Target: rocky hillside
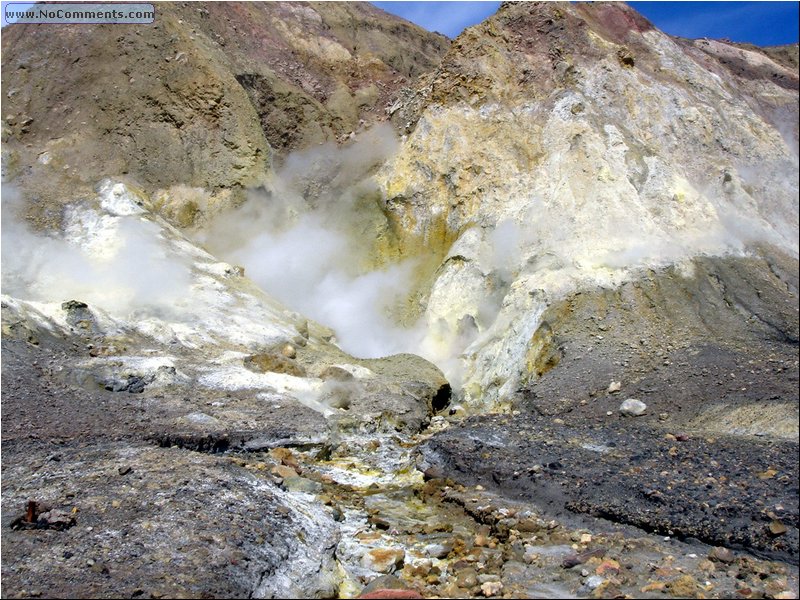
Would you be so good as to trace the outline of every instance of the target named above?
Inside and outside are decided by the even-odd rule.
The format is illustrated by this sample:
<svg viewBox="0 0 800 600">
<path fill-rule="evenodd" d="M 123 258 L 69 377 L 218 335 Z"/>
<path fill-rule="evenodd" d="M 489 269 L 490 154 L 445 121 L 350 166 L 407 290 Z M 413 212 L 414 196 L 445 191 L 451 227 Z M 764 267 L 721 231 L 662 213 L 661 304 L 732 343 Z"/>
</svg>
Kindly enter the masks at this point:
<svg viewBox="0 0 800 600">
<path fill-rule="evenodd" d="M 10 26 L 3 30 L 2 530 L 4 595 L 18 597 L 556 597 L 798 597 L 798 517 L 798 79 L 797 46 L 766 49 L 720 41 L 671 38 L 623 3 L 510 3 L 451 42 L 361 3 L 161 3 L 153 26 Z"/>
<path fill-rule="evenodd" d="M 243 187 L 262 185 L 269 180 L 271 164 L 282 160 L 289 151 L 330 140 L 337 140 L 386 117 L 385 106 L 395 93 L 412 79 L 436 66 L 450 42 L 364 3 L 212 3 L 205 7 L 189 3 L 159 3 L 156 23 L 144 26 L 83 25 L 55 26 L 15 25 L 3 30 L 3 168 L 16 177 L 32 198 L 40 219 L 50 222 L 59 218 L 62 203 L 73 197 L 90 195 L 96 183 L 105 177 L 121 177 L 149 194 L 163 189 L 164 214 L 179 226 L 192 225 L 199 214 L 240 199 Z"/>
<path fill-rule="evenodd" d="M 443 259 L 420 308 L 429 326 L 430 355 L 458 355 L 467 399 L 507 401 L 526 385 L 538 385 L 539 376 L 558 363 L 565 381 L 572 366 L 585 371 L 594 358 L 605 364 L 602 377 L 634 379 L 631 351 L 616 346 L 634 341 L 637 352 L 659 357 L 667 346 L 733 343 L 731 323 L 740 321 L 744 345 L 766 338 L 788 343 L 787 351 L 796 352 L 797 330 L 796 263 L 797 258 L 798 74 L 790 59 L 770 59 L 770 52 L 707 40 L 673 40 L 624 4 L 505 4 L 497 14 L 458 37 L 441 64 L 397 110 L 413 130 L 397 156 L 379 173 L 388 216 L 405 242 L 405 253 L 440 251 Z M 576 293 L 609 290 L 655 280 L 655 292 L 597 304 L 596 325 L 571 323 L 577 312 L 556 307 Z M 737 259 L 731 258 L 733 271 L 695 261 L 699 255 L 763 256 L 756 272 L 761 274 L 755 303 L 743 287 L 755 274 L 738 274 Z M 567 351 L 560 327 L 586 329 L 586 343 Z M 620 310 L 629 315 L 630 328 L 617 327 L 607 313 Z M 561 393 L 582 395 L 596 392 L 582 375 L 583 389 L 562 389 Z M 649 317 L 650 310 L 671 316 L 668 328 Z M 710 319 L 703 313 L 708 304 L 722 307 Z M 690 308 L 677 299 L 682 295 L 694 299 Z"/>
</svg>

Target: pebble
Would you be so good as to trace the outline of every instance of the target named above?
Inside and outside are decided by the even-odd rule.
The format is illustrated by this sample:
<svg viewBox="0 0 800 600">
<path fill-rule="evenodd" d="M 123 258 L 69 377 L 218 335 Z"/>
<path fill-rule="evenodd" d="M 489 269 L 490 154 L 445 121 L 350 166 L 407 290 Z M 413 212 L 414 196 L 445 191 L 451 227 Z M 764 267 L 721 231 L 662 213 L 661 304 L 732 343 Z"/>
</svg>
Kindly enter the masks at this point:
<svg viewBox="0 0 800 600">
<path fill-rule="evenodd" d="M 503 588 L 503 583 L 499 582 L 486 582 L 481 585 L 481 590 L 485 597 L 491 597 L 496 595 L 500 593 Z"/>
<path fill-rule="evenodd" d="M 270 472 L 274 475 L 283 479 L 291 477 L 297 477 L 298 473 L 292 468 L 288 466 L 284 465 L 276 465 L 271 468 Z"/>
<path fill-rule="evenodd" d="M 622 402 L 619 408 L 619 412 L 627 416 L 640 416 L 644 414 L 648 406 L 643 402 L 637 399 L 630 398 Z"/>
<path fill-rule="evenodd" d="M 586 587 L 592 590 L 594 590 L 605 582 L 604 578 L 597 575 L 592 576 L 587 578 L 585 582 Z"/>
<path fill-rule="evenodd" d="M 455 582 L 458 587 L 468 589 L 475 587 L 478 583 L 477 574 L 474 569 L 469 568 L 459 571 L 456 577 Z"/>
<path fill-rule="evenodd" d="M 772 534 L 776 536 L 781 535 L 786 533 L 788 529 L 787 529 L 786 525 L 781 522 L 777 520 L 772 520 L 769 526 L 769 529 Z"/>
<path fill-rule="evenodd" d="M 607 393 L 612 393 L 619 392 L 621 389 L 621 382 L 617 381 L 612 381 L 608 387 L 607 389 Z"/>
<path fill-rule="evenodd" d="M 365 568 L 381 573 L 392 573 L 403 565 L 405 558 L 405 551 L 401 549 L 389 548 L 376 548 L 367 552 L 362 556 L 361 563 Z"/>
<path fill-rule="evenodd" d="M 371 592 L 360 594 L 357 598 L 366 600 L 371 599 L 377 600 L 382 599 L 422 599 L 423 597 L 416 591 L 407 589 L 403 590 L 399 589 L 379 589 Z"/>
<path fill-rule="evenodd" d="M 735 557 L 732 551 L 726 548 L 722 547 L 714 547 L 709 553 L 708 557 L 711 561 L 715 561 L 724 563 L 728 564 L 734 561 Z"/>
<path fill-rule="evenodd" d="M 444 543 L 439 543 L 427 545 L 425 548 L 425 553 L 429 556 L 433 558 L 441 559 L 447 557 L 453 549 L 453 543 L 449 542 Z"/>
<path fill-rule="evenodd" d="M 363 595 L 380 590 L 407 590 L 408 586 L 398 578 L 392 575 L 382 575 L 374 579 L 367 584 L 362 591 L 359 597 L 363 597 Z"/>
<path fill-rule="evenodd" d="M 284 478 L 283 482 L 283 487 L 290 491 L 302 492 L 311 494 L 315 494 L 321 492 L 323 488 L 321 484 L 303 477 L 297 476 L 292 476 Z"/>
</svg>

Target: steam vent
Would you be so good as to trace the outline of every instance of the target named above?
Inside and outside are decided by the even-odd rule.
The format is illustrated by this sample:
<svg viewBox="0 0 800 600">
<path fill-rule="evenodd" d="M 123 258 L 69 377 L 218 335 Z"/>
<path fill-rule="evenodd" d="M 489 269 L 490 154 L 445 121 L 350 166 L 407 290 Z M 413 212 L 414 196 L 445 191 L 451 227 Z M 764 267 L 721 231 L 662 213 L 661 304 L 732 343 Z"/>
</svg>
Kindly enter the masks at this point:
<svg viewBox="0 0 800 600">
<path fill-rule="evenodd" d="M 13 598 L 798 598 L 798 48 L 671 37 L 624 3 L 503 2 L 495 14 L 450 40 L 363 2 L 164 2 L 150 21 L 129 24 L 11 23 L 2 34 L 2 596 Z"/>
</svg>

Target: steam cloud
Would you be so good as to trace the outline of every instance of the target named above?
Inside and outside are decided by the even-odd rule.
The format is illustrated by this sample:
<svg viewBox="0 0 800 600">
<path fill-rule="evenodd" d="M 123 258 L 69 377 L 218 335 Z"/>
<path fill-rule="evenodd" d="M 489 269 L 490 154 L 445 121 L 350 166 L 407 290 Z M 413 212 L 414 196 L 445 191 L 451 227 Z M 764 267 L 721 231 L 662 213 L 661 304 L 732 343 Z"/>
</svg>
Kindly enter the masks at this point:
<svg viewBox="0 0 800 600">
<path fill-rule="evenodd" d="M 34 233 L 20 216 L 21 202 L 20 194 L 13 186 L 5 185 L 2 196 L 2 292 L 22 299 L 43 302 L 60 302 L 71 299 L 80 300 L 97 306 L 118 317 L 127 318 L 135 311 L 170 312 L 178 301 L 186 296 L 190 282 L 189 266 L 176 258 L 160 236 L 158 225 L 134 216 L 117 218 L 104 216 L 91 209 L 74 208 L 67 213 L 66 237 Z"/>
<path fill-rule="evenodd" d="M 370 266 L 373 241 L 370 216 L 377 214 L 377 206 L 370 203 L 371 188 L 364 178 L 397 150 L 397 138 L 389 125 L 379 125 L 363 133 L 355 143 L 343 149 L 331 143 L 291 155 L 278 173 L 271 192 L 253 191 L 245 204 L 219 218 L 198 236 L 209 250 L 227 261 L 244 266 L 246 274 L 266 291 L 290 307 L 333 329 L 339 346 L 349 353 L 365 359 L 400 352 L 417 350 L 423 333 L 418 327 L 401 327 L 389 316 L 409 292 L 415 264 L 409 261 L 374 270 Z"/>
</svg>

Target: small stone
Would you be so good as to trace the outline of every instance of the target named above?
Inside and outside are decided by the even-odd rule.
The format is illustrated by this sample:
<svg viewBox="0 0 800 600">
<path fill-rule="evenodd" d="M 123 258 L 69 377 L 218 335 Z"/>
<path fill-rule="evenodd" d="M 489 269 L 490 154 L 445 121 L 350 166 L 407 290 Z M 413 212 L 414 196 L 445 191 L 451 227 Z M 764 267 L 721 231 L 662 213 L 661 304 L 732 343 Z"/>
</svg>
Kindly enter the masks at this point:
<svg viewBox="0 0 800 600">
<path fill-rule="evenodd" d="M 297 477 L 298 473 L 291 467 L 284 465 L 276 465 L 271 468 L 270 471 L 272 474 L 282 479 L 285 479 L 291 477 Z"/>
<path fill-rule="evenodd" d="M 316 494 L 322 491 L 323 487 L 319 482 L 313 481 L 303 477 L 297 476 L 291 476 L 283 479 L 283 487 L 287 490 L 312 494 Z"/>
<path fill-rule="evenodd" d="M 281 373 L 297 377 L 306 377 L 306 370 L 294 360 L 277 352 L 248 355 L 243 360 L 244 367 L 251 371 L 259 373 L 265 373 L 270 372 Z"/>
<path fill-rule="evenodd" d="M 593 535 L 584 533 L 585 534 L 581 534 L 580 539 L 580 543 L 583 544 L 588 544 L 592 542 L 592 536 Z"/>
<path fill-rule="evenodd" d="M 618 561 L 611 559 L 604 559 L 601 563 L 596 569 L 595 571 L 597 575 L 603 575 L 607 573 L 617 574 L 620 570 L 620 565 Z"/>
<path fill-rule="evenodd" d="M 281 353 L 288 358 L 293 359 L 297 356 L 296 348 L 290 344 L 285 344 L 281 349 Z"/>
<path fill-rule="evenodd" d="M 471 568 L 467 568 L 458 572 L 455 582 L 458 587 L 466 589 L 470 589 L 478 585 L 477 572 Z"/>
<path fill-rule="evenodd" d="M 698 582 L 690 575 L 683 575 L 682 577 L 668 583 L 667 586 L 670 595 L 680 598 L 695 598 L 700 587 Z"/>
<path fill-rule="evenodd" d="M 608 387 L 607 389 L 607 393 L 615 393 L 620 391 L 621 389 L 621 382 L 617 381 L 612 381 Z"/>
<path fill-rule="evenodd" d="M 119 475 L 125 475 L 131 472 L 132 468 L 129 466 L 123 466 L 118 468 L 118 471 Z"/>
<path fill-rule="evenodd" d="M 587 578 L 585 584 L 588 589 L 593 590 L 597 588 L 605 582 L 605 580 L 602 576 L 594 575 Z"/>
<path fill-rule="evenodd" d="M 481 590 L 485 597 L 491 597 L 496 595 L 500 593 L 503 588 L 503 583 L 499 582 L 488 582 L 481 584 Z"/>
<path fill-rule="evenodd" d="M 405 551 L 401 549 L 389 548 L 376 548 L 365 553 L 362 557 L 361 562 L 362 566 L 370 570 L 382 573 L 391 573 L 402 567 L 405 559 Z"/>
<path fill-rule="evenodd" d="M 644 414 L 648 406 L 643 402 L 637 399 L 630 398 L 621 403 L 619 408 L 619 412 L 627 416 L 640 416 Z"/>
<path fill-rule="evenodd" d="M 446 542 L 444 543 L 430 544 L 426 546 L 424 550 L 426 554 L 432 558 L 442 559 L 447 557 L 452 551 L 454 546 L 452 542 Z"/>
<path fill-rule="evenodd" d="M 357 598 L 366 600 L 371 599 L 377 600 L 384 599 L 422 599 L 423 597 L 416 591 L 408 589 L 403 590 L 395 589 L 379 589 L 374 591 L 359 595 Z"/>
<path fill-rule="evenodd" d="M 407 590 L 408 586 L 398 578 L 392 575 L 382 575 L 370 581 L 364 588 L 359 597 L 363 597 L 363 595 L 380 590 Z"/>
<path fill-rule="evenodd" d="M 786 525 L 781 522 L 777 520 L 772 520 L 769 526 L 769 529 L 772 534 L 776 536 L 782 535 L 786 533 L 787 529 Z"/>
<path fill-rule="evenodd" d="M 734 561 L 735 557 L 732 551 L 726 548 L 722 547 L 715 547 L 710 551 L 708 556 L 709 560 L 729 564 Z"/>
<path fill-rule="evenodd" d="M 640 591 L 644 593 L 656 591 L 663 591 L 666 587 L 666 582 L 655 581 L 657 582 L 652 582 L 642 587 Z"/>
</svg>

